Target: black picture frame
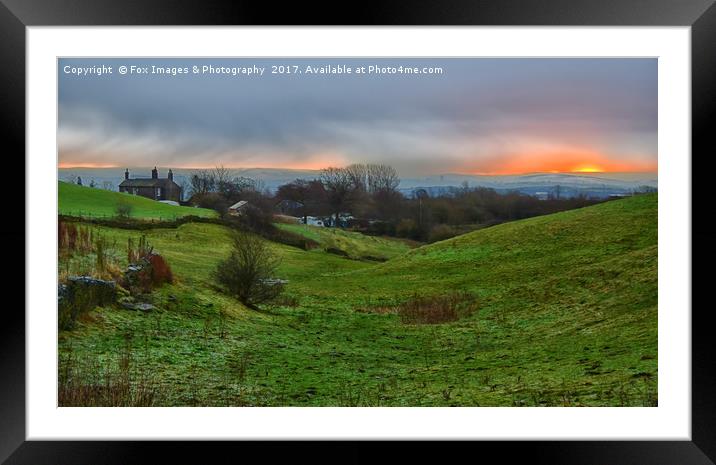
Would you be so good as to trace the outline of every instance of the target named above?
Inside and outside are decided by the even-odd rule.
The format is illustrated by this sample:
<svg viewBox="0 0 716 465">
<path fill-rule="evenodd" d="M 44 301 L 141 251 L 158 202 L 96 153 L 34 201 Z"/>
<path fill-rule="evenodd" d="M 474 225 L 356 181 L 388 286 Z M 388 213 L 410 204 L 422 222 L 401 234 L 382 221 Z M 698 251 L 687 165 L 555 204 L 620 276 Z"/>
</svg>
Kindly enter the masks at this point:
<svg viewBox="0 0 716 465">
<path fill-rule="evenodd" d="M 712 263 L 716 231 L 704 214 L 699 220 L 694 213 L 711 211 L 707 175 L 712 172 L 710 122 L 716 114 L 716 7 L 713 0 L 477 0 L 418 2 L 397 1 L 336 4 L 285 2 L 280 4 L 240 1 L 195 2 L 188 0 L 131 1 L 93 0 L 0 0 L 0 97 L 5 166 L 15 163 L 10 181 L 24 183 L 27 174 L 20 153 L 25 153 L 25 28 L 29 26 L 154 25 L 434 25 L 690 26 L 692 42 L 692 155 L 692 185 L 692 249 L 699 252 L 692 255 L 692 441 L 525 441 L 473 442 L 447 445 L 418 443 L 401 444 L 402 458 L 427 457 L 426 453 L 442 454 L 449 448 L 449 454 L 468 453 L 480 461 L 496 452 L 502 461 L 521 457 L 532 463 L 639 464 L 712 464 L 716 459 L 716 384 L 710 326 L 707 322 L 711 305 L 697 304 L 712 273 L 698 273 L 698 265 Z M 311 461 L 350 462 L 371 461 L 384 456 L 381 443 L 334 443 L 318 456 L 310 443 L 163 442 L 67 441 L 25 441 L 25 324 L 19 305 L 5 305 L 0 325 L 0 460 L 7 464 L 122 463 L 177 461 L 181 463 L 246 458 L 257 453 L 274 460 L 280 454 L 290 455 L 294 461 L 309 456 Z M 17 200 L 3 210 L 17 225 L 0 227 L 3 243 L 26 245 L 23 225 L 16 219 L 31 215 Z M 12 290 L 9 279 L 26 280 L 15 264 L 5 285 Z M 15 247 L 14 263 L 20 263 L 20 247 Z"/>
</svg>

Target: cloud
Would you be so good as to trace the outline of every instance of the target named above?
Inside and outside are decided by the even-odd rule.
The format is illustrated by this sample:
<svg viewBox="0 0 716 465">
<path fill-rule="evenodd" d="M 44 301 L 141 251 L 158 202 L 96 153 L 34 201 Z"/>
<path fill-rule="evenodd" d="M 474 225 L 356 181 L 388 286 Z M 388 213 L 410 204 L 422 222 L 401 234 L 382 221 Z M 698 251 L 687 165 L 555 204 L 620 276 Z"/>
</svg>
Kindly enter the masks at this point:
<svg viewBox="0 0 716 465">
<path fill-rule="evenodd" d="M 383 162 L 392 164 L 403 174 L 422 174 L 451 171 L 519 169 L 517 160 L 527 167 L 575 155 L 598 154 L 604 166 L 641 169 L 656 164 L 656 60 L 646 59 L 510 59 L 437 59 L 447 70 L 443 77 L 318 78 L 269 77 L 240 80 L 229 77 L 209 79 L 199 77 L 130 79 L 113 76 L 80 78 L 60 75 L 58 144 L 60 164 L 162 165 L 192 167 L 219 164 L 238 167 L 273 167 L 316 168 L 323 164 L 345 164 L 353 162 Z M 61 60 L 60 65 L 90 65 L 107 62 L 117 64 L 120 59 Z M 152 60 L 167 66 L 187 65 L 188 59 Z M 265 66 L 266 60 L 251 60 Z M 358 60 L 342 60 L 357 65 Z"/>
</svg>

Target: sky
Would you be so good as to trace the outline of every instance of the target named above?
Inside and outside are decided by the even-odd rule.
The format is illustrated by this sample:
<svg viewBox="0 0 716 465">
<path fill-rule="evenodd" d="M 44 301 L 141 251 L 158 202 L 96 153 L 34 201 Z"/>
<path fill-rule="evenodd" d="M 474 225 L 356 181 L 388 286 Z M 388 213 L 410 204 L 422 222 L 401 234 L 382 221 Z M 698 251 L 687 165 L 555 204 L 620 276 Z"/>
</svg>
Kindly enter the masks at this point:
<svg viewBox="0 0 716 465">
<path fill-rule="evenodd" d="M 58 155 L 60 167 L 93 167 L 158 166 L 184 168 L 212 167 L 318 169 L 355 163 L 383 163 L 393 165 L 402 176 L 448 173 L 485 174 L 513 174 L 539 172 L 657 172 L 657 60 L 648 58 L 565 59 L 531 58 L 498 59 L 488 58 L 301 58 L 225 58 L 203 59 L 119 58 L 115 59 L 58 59 Z M 387 71 L 399 67 L 442 68 L 442 73 L 409 74 Z M 328 66 L 351 68 L 352 74 L 316 74 L 308 71 Z M 149 74 L 119 73 L 120 66 L 148 68 Z M 273 66 L 287 66 L 291 73 L 271 74 Z M 241 74 L 244 70 L 265 68 L 264 74 Z M 229 73 L 210 72 L 202 67 L 227 68 Z M 152 74 L 152 66 L 169 70 L 168 74 Z M 174 74 L 172 68 L 189 71 Z M 356 73 L 362 66 L 368 73 Z"/>
</svg>

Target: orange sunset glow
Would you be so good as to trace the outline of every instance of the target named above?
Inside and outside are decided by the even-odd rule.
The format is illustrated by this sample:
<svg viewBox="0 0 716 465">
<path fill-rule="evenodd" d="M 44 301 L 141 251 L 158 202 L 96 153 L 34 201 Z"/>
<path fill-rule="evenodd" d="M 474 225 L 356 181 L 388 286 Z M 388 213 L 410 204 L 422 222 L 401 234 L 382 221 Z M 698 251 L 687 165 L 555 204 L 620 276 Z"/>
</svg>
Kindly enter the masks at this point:
<svg viewBox="0 0 716 465">
<path fill-rule="evenodd" d="M 580 150 L 565 152 L 544 152 L 508 154 L 497 157 L 493 157 L 468 168 L 469 172 L 490 175 L 508 175 L 538 172 L 549 173 L 598 173 L 609 172 L 613 173 L 622 172 L 657 172 L 657 161 L 645 160 L 635 157 L 630 158 L 615 156 L 611 156 L 597 152 Z"/>
<path fill-rule="evenodd" d="M 317 153 L 306 156 L 299 160 L 293 161 L 284 161 L 290 158 L 290 154 L 282 153 L 273 153 L 260 156 L 247 156 L 243 154 L 225 154 L 220 157 L 212 155 L 206 163 L 194 163 L 170 162 L 165 165 L 177 169 L 193 169 L 197 170 L 212 169 L 220 165 L 226 168 L 231 169 L 265 168 L 270 169 L 319 170 L 332 166 L 343 167 L 351 163 L 344 155 L 337 153 Z M 127 168 L 140 165 L 135 162 L 131 162 L 127 165 L 112 163 L 94 163 L 83 161 L 83 158 L 93 157 L 93 153 L 89 152 L 68 154 L 61 152 L 60 157 L 64 160 L 58 164 L 59 169 L 86 168 Z M 236 163 L 236 159 L 245 161 Z M 77 158 L 77 161 L 72 161 L 72 158 Z M 117 159 L 122 156 L 116 155 Z"/>
<path fill-rule="evenodd" d="M 545 173 L 615 173 L 638 172 L 657 172 L 657 162 L 645 161 L 622 161 L 594 152 L 546 152 L 527 154 L 510 154 L 492 158 L 477 164 L 466 164 L 458 163 L 450 167 L 448 171 L 470 174 L 493 175 L 513 175 L 538 172 Z M 240 163 L 232 162 L 232 156 L 206 164 L 188 163 L 173 163 L 171 167 L 183 169 L 211 169 L 218 165 L 231 169 L 265 168 L 270 169 L 319 170 L 332 166 L 343 167 L 351 163 L 345 156 L 335 153 L 330 154 L 317 154 L 300 161 L 286 162 L 285 154 L 267 155 L 260 160 L 253 156 L 251 161 Z M 58 165 L 61 169 L 78 168 L 121 168 L 118 164 L 95 163 L 64 161 Z"/>
<path fill-rule="evenodd" d="M 57 167 L 61 169 L 76 168 L 116 168 L 119 166 L 115 164 L 96 163 L 92 163 L 80 162 L 76 163 L 72 162 L 60 162 Z"/>
</svg>

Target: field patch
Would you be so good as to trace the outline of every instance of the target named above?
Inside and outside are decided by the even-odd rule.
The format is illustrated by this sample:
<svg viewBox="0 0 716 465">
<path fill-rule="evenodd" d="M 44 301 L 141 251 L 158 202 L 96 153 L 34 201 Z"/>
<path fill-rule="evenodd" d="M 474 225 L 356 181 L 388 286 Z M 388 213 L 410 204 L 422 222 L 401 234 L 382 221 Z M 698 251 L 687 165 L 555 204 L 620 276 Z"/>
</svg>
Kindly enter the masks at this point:
<svg viewBox="0 0 716 465">
<path fill-rule="evenodd" d="M 59 201 L 58 208 L 58 213 L 64 215 L 91 218 L 110 218 L 116 216 L 119 205 L 128 205 L 129 217 L 138 219 L 171 220 L 185 216 L 216 217 L 216 212 L 207 209 L 170 205 L 139 196 L 96 188 L 92 188 L 59 181 L 58 186 Z"/>
</svg>

